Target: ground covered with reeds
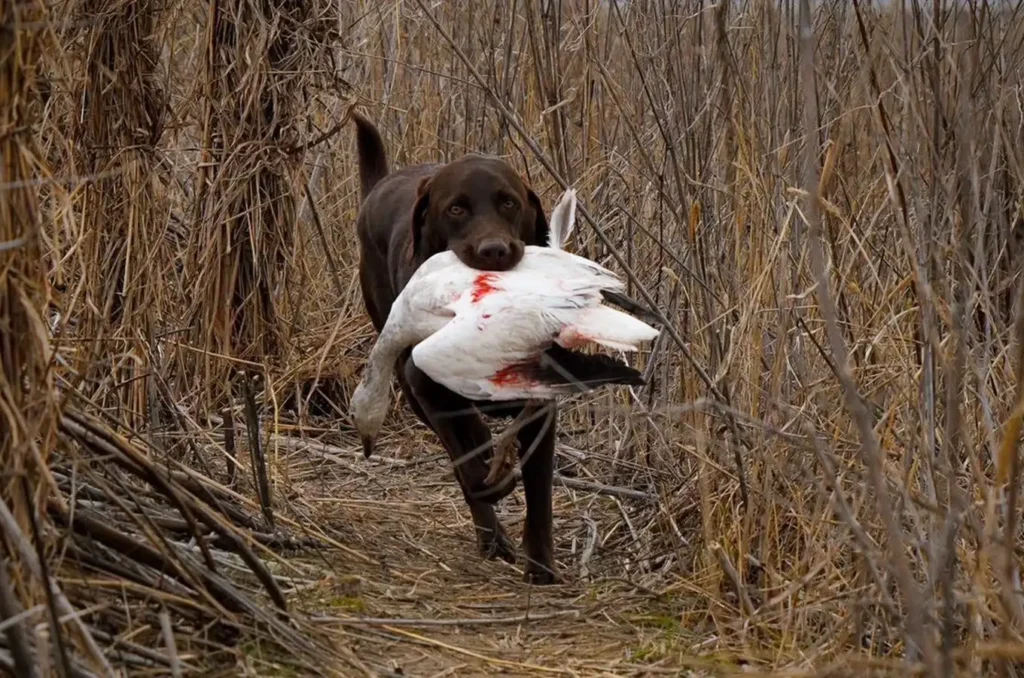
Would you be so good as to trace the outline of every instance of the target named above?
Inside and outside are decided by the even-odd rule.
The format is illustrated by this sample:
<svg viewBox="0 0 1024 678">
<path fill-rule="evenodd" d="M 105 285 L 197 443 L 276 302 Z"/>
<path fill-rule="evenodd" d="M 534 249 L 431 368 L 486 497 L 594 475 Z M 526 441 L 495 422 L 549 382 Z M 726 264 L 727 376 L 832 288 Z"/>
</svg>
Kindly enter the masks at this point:
<svg viewBox="0 0 1024 678">
<path fill-rule="evenodd" d="M 722 1 L 478 0 L 312 0 L 0 0 L 0 669 L 16 676 L 197 675 L 787 675 L 1024 675 L 1019 436 L 1024 408 L 1024 314 L 1020 305 L 1024 162 L 1024 8 L 1017 2 Z M 374 458 L 363 460 L 346 409 L 374 335 L 359 292 L 354 223 L 359 204 L 353 129 L 347 117 L 355 105 L 382 130 L 392 166 L 454 158 L 469 151 L 499 154 L 523 173 L 549 210 L 566 186 L 577 188 L 581 214 L 570 247 L 628 277 L 630 294 L 663 314 L 666 331 L 636 361 L 648 384 L 575 399 L 561 409 L 555 486 L 555 538 L 561 585 L 529 588 L 518 565 L 482 560 L 447 456 L 398 398 Z M 520 489 L 498 506 L 509 534 L 520 534 L 525 506 Z"/>
</svg>

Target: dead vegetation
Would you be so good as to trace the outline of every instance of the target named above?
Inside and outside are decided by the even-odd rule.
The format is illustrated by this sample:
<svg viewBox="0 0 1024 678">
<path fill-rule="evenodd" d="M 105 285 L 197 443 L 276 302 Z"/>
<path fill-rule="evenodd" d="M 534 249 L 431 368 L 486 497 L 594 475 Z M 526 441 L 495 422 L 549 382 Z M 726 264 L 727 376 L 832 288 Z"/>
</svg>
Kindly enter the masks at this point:
<svg viewBox="0 0 1024 678">
<path fill-rule="evenodd" d="M 216 0 L 0 0 L 0 455 L 5 471 L 0 488 L 0 667 L 17 675 L 534 675 L 751 675 L 1021 675 L 1024 660 L 1018 441 L 1024 408 L 1024 315 L 1020 311 L 1024 8 L 1015 2 L 818 2 L 670 2 L 535 1 L 363 2 Z M 394 166 L 480 151 L 505 156 L 527 176 L 549 209 L 567 184 L 578 188 L 581 218 L 570 247 L 628 275 L 632 295 L 660 308 L 669 326 L 641 362 L 649 384 L 576 401 L 562 412 L 554 530 L 564 586 L 528 590 L 513 566 L 477 560 L 467 514 L 441 449 L 403 406 L 395 409 L 375 460 L 361 460 L 344 411 L 373 335 L 358 292 L 353 222 L 359 205 L 353 139 L 344 115 L 355 101 L 380 125 Z M 514 530 L 524 513 L 519 492 L 502 505 L 503 521 Z"/>
</svg>

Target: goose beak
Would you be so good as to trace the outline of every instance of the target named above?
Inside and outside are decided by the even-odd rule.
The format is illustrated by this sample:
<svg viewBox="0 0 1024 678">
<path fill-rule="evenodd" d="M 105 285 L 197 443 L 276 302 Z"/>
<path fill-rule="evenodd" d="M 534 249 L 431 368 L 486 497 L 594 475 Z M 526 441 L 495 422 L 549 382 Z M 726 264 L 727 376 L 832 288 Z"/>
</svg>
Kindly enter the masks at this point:
<svg viewBox="0 0 1024 678">
<path fill-rule="evenodd" d="M 374 447 L 374 440 L 372 436 L 364 435 L 361 438 L 364 456 L 365 459 L 368 459 L 372 454 Z"/>
</svg>

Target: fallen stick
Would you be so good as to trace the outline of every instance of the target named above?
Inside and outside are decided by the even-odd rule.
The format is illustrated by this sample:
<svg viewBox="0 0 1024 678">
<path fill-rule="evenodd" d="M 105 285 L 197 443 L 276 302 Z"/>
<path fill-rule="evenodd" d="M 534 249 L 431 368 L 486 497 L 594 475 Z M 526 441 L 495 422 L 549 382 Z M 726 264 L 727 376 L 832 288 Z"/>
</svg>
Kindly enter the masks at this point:
<svg viewBox="0 0 1024 678">
<path fill-rule="evenodd" d="M 27 678 L 35 678 L 36 674 L 34 656 L 23 621 L 28 615 L 22 608 L 19 601 L 14 594 L 7 571 L 8 561 L 4 558 L 0 563 L 0 613 L 3 617 L 4 631 L 11 654 L 15 675 Z M 42 609 L 42 604 L 36 607 Z"/>
<path fill-rule="evenodd" d="M 579 617 L 579 610 L 569 610 L 542 614 L 525 614 L 516 616 L 481 618 L 449 619 L 437 619 L 347 618 L 320 616 L 309 617 L 309 621 L 323 623 L 334 623 L 344 625 L 380 625 L 403 626 L 426 626 L 430 627 L 447 626 L 473 626 L 515 624 L 564 617 Z"/>
<path fill-rule="evenodd" d="M 555 472 L 554 480 L 560 482 L 565 486 L 569 488 L 582 490 L 607 495 L 644 501 L 653 502 L 657 502 L 657 497 L 653 495 L 637 490 L 609 485 L 566 477 Z M 517 471 L 517 477 L 521 477 L 521 471 Z"/>
<path fill-rule="evenodd" d="M 77 629 L 81 640 L 94 662 L 110 677 L 116 674 L 83 621 L 78 616 L 56 581 L 52 579 L 43 579 L 41 566 L 33 547 L 21 530 L 16 519 L 5 502 L 0 501 L 0 522 L 9 539 L 13 542 L 23 562 L 37 579 L 51 590 L 56 608 L 61 616 L 70 616 L 72 623 Z"/>
</svg>

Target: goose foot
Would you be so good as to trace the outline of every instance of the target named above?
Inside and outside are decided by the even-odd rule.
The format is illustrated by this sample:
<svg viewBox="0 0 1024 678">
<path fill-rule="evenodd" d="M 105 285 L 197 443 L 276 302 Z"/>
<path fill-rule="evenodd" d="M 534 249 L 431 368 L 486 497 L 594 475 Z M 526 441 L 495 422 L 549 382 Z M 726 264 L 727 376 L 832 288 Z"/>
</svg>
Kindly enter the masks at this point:
<svg viewBox="0 0 1024 678">
<path fill-rule="evenodd" d="M 488 473 L 483 484 L 491 488 L 501 477 L 514 473 L 516 453 L 519 448 L 519 443 L 516 435 L 518 428 L 515 421 L 513 424 L 499 434 L 494 440 L 492 447 L 492 456 Z"/>
<path fill-rule="evenodd" d="M 484 481 L 484 486 L 493 487 L 499 478 L 505 479 L 514 472 L 516 455 L 520 448 L 518 433 L 535 415 L 543 405 L 543 402 L 533 401 L 527 401 L 520 412 L 505 430 L 500 433 L 494 440 L 492 446 L 492 457 L 490 462 L 489 471 Z"/>
<path fill-rule="evenodd" d="M 516 562 L 515 546 L 498 523 L 496 530 L 478 530 L 478 545 L 481 557 L 488 560 L 502 560 L 511 564 Z"/>
</svg>

